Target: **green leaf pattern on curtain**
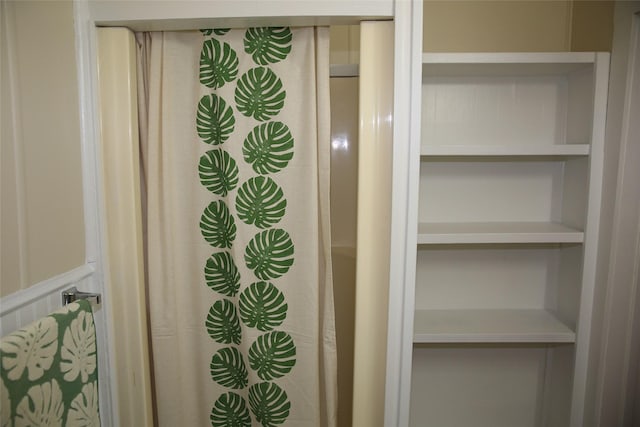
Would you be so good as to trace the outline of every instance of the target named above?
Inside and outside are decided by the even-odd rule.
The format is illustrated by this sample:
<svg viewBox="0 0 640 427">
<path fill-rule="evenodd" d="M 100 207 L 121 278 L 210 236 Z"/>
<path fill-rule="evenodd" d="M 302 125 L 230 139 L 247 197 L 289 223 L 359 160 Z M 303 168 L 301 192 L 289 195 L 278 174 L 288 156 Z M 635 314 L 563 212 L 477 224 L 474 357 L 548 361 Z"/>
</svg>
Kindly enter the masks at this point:
<svg viewBox="0 0 640 427">
<path fill-rule="evenodd" d="M 209 334 L 216 342 L 223 344 L 234 344 L 239 345 L 241 342 L 241 328 L 234 303 L 227 299 L 223 299 L 215 302 L 211 307 L 205 322 L 206 327 Z"/>
<path fill-rule="evenodd" d="M 229 29 L 201 29 L 204 39 L 200 57 L 199 80 L 207 90 L 216 90 L 229 83 L 235 83 L 234 98 L 236 110 L 249 119 L 257 122 L 247 136 L 236 135 L 234 109 L 219 93 L 206 93 L 197 104 L 196 131 L 204 143 L 218 146 L 202 155 L 198 167 L 200 183 L 215 196 L 200 217 L 200 230 L 205 241 L 221 251 L 213 253 L 208 259 L 204 268 L 204 281 L 213 292 L 224 297 L 214 299 L 204 323 L 208 335 L 217 343 L 223 345 L 211 358 L 210 374 L 213 381 L 224 388 L 212 405 L 210 420 L 212 426 L 239 427 L 252 426 L 252 420 L 263 427 L 283 425 L 290 414 L 291 404 L 285 391 L 274 381 L 287 375 L 296 365 L 296 347 L 293 337 L 287 332 L 275 329 L 284 325 L 289 307 L 283 292 L 274 281 L 287 273 L 294 263 L 294 243 L 285 228 L 271 228 L 282 223 L 286 215 L 287 201 L 284 191 L 273 175 L 287 167 L 294 156 L 294 139 L 288 126 L 282 121 L 269 121 L 279 114 L 285 104 L 286 92 L 282 82 L 270 65 L 287 60 L 292 50 L 293 34 L 289 28 L 249 28 L 244 33 L 242 58 L 227 43 L 215 37 L 227 36 Z M 237 263 L 240 249 L 232 249 L 237 234 L 242 244 L 249 240 L 244 249 L 244 262 L 258 280 L 248 285 L 239 293 L 243 285 Z M 237 164 L 225 147 L 242 140 L 242 154 L 245 162 L 256 175 L 243 178 L 243 183 L 238 187 L 240 172 Z M 250 344 L 243 344 L 243 337 L 248 328 L 263 332 Z M 240 67 L 252 60 L 256 65 L 240 75 Z M 246 358 L 253 373 L 247 371 Z M 251 383 L 258 378 L 265 382 Z"/>
<path fill-rule="evenodd" d="M 211 95 L 202 97 L 198 103 L 196 122 L 198 135 L 202 138 L 203 142 L 214 145 L 218 145 L 224 143 L 235 129 L 235 119 L 232 108 L 221 98 L 214 94 Z"/>
<path fill-rule="evenodd" d="M 289 269 L 293 263 L 294 246 L 287 232 L 282 229 L 270 229 L 259 233 L 250 241 L 245 250 L 245 260 L 248 268 L 252 269 L 257 277 L 263 280 L 270 280 L 278 278 L 285 274 Z"/>
<path fill-rule="evenodd" d="M 249 134 L 244 141 L 243 148 L 243 156 L 245 161 L 250 164 L 255 172 L 262 175 L 278 172 L 287 166 L 293 155 L 293 149 L 294 141 L 287 126 L 281 122 L 275 121 L 262 124 L 255 127 Z"/>
<path fill-rule="evenodd" d="M 251 420 L 245 400 L 239 395 L 233 392 L 227 392 L 229 393 L 222 394 L 216 401 L 212 409 L 210 417 L 211 423 L 213 427 L 227 427 L 231 426 L 236 427 L 251 427 Z"/>
<path fill-rule="evenodd" d="M 211 246 L 219 248 L 231 248 L 236 235 L 237 230 L 234 219 L 225 203 L 221 199 L 210 203 L 201 216 L 200 226 L 203 237 Z"/>
<path fill-rule="evenodd" d="M 286 96 L 286 92 L 279 77 L 268 67 L 257 67 L 251 69 L 240 77 L 235 93 L 235 101 L 238 109 L 244 116 L 251 117 L 259 121 L 266 121 L 278 114 L 283 107 Z"/>
<path fill-rule="evenodd" d="M 275 286 L 268 282 L 260 281 L 249 285 L 240 295 L 239 304 L 240 312 L 240 316 L 245 325 L 263 331 L 269 331 L 281 325 L 286 317 L 288 306 L 285 301 L 283 293 Z"/>
<path fill-rule="evenodd" d="M 249 392 L 249 404 L 254 415 L 263 427 L 268 427 L 277 426 L 284 423 L 289 414 L 291 406 L 286 392 L 273 382 L 261 382 L 250 387 Z"/>
<path fill-rule="evenodd" d="M 214 39 L 209 39 L 204 41 L 200 57 L 200 82 L 209 88 L 214 89 L 222 87 L 225 83 L 233 81 L 237 77 L 239 60 L 236 53 L 229 44 Z"/>
<path fill-rule="evenodd" d="M 260 336 L 256 340 L 251 346 L 249 353 L 249 361 L 251 368 L 255 370 L 260 378 L 266 381 L 281 377 L 290 372 L 296 362 L 296 348 L 290 335 L 285 332 L 279 331 L 273 331 Z"/>
<path fill-rule="evenodd" d="M 246 387 L 248 382 L 248 372 L 242 355 L 236 347 L 226 347 L 219 350 L 212 358 L 210 365 L 210 370 L 213 380 L 223 386 L 235 389 L 242 389 Z"/>
<path fill-rule="evenodd" d="M 226 296 L 235 296 L 240 288 L 240 274 L 236 265 L 229 252 L 219 252 L 214 254 L 207 260 L 204 271 L 206 284 L 213 290 Z"/>
<path fill-rule="evenodd" d="M 230 28 L 218 28 L 214 29 L 201 29 L 200 32 L 205 36 L 210 36 L 213 34 L 220 36 L 222 36 L 226 34 L 226 33 L 230 31 Z"/>
<path fill-rule="evenodd" d="M 253 224 L 259 228 L 264 229 L 272 226 L 278 223 L 284 215 L 287 202 L 284 196 L 282 189 L 276 184 L 274 180 L 268 177 L 259 176 L 250 179 L 240 187 L 236 200 L 236 209 L 238 213 L 238 217 L 247 224 Z"/>
<path fill-rule="evenodd" d="M 244 41 L 245 52 L 251 55 L 255 63 L 262 65 L 266 65 L 279 62 L 285 59 L 291 50 L 292 33 L 288 27 L 263 27 L 259 28 L 250 28 L 246 30 Z"/>
<path fill-rule="evenodd" d="M 23 426 L 100 426 L 98 397 L 97 357 L 95 328 L 90 303 L 86 301 L 77 301 L 1 339 L 0 344 L 0 427 Z"/>
<path fill-rule="evenodd" d="M 202 185 L 210 191 L 217 195 L 225 196 L 238 185 L 238 167 L 235 160 L 225 151 L 221 149 L 215 149 L 207 152 L 200 158 L 199 165 L 199 174 Z"/>
</svg>

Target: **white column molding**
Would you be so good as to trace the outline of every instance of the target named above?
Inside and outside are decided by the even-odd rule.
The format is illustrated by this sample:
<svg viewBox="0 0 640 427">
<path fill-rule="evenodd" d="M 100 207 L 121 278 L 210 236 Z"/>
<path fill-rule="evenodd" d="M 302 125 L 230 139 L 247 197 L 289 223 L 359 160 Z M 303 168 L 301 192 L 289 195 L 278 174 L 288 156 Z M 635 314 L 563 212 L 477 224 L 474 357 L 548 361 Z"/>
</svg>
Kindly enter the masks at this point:
<svg viewBox="0 0 640 427">
<path fill-rule="evenodd" d="M 120 393 L 117 397 L 120 425 L 141 426 L 153 426 L 151 381 L 145 285 L 140 181 L 136 68 L 136 46 L 133 32 L 124 28 L 99 28 L 98 33 L 98 59 L 100 80 L 101 124 L 101 153 L 104 182 L 104 200 L 106 223 L 105 243 L 108 261 L 105 271 L 105 282 L 110 291 L 110 330 L 119 331 L 114 337 L 112 351 L 119 356 L 114 360 L 115 369 L 112 377 L 118 384 Z"/>
<path fill-rule="evenodd" d="M 353 426 L 382 426 L 384 416 L 387 318 L 389 283 L 389 251 L 391 200 L 391 187 L 393 131 L 393 89 L 389 82 L 393 82 L 393 22 L 361 22 L 359 113 L 360 121 L 359 137 L 357 240 L 355 323 Z"/>
</svg>

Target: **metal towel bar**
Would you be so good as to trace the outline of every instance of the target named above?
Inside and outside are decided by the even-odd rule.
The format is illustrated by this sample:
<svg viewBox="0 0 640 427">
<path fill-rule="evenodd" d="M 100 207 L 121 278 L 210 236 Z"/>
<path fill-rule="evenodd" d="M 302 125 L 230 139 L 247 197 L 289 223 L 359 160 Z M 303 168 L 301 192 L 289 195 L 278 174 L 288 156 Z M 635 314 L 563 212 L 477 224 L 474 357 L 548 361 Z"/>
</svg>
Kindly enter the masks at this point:
<svg viewBox="0 0 640 427">
<path fill-rule="evenodd" d="M 75 301 L 79 299 L 87 299 L 96 304 L 101 304 L 101 294 L 97 293 L 91 293 L 78 291 L 78 290 L 75 286 L 62 291 L 62 304 L 66 305 Z"/>
</svg>

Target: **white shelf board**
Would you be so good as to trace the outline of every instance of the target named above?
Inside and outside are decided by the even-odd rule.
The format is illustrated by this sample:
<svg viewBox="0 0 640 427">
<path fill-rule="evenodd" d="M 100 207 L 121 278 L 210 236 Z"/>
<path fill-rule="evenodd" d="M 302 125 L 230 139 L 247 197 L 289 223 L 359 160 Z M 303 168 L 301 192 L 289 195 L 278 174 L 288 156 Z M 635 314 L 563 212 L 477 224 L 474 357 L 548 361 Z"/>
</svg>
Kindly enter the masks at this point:
<svg viewBox="0 0 640 427">
<path fill-rule="evenodd" d="M 493 52 L 459 53 L 451 52 L 449 53 L 423 53 L 422 62 L 426 64 L 442 64 L 446 63 L 453 64 L 545 64 L 593 63 L 596 56 L 594 52 Z"/>
<path fill-rule="evenodd" d="M 482 222 L 460 223 L 422 223 L 418 224 L 417 244 L 498 244 L 521 243 L 582 243 L 584 239 L 584 233 L 580 230 L 556 223 L 550 222 Z"/>
<path fill-rule="evenodd" d="M 481 310 L 470 309 L 466 310 L 416 310 L 414 321 L 414 343 L 547 343 L 575 343 L 575 332 L 559 320 L 551 313 L 545 310 L 524 309 L 520 310 Z"/>
<path fill-rule="evenodd" d="M 567 74 L 594 64 L 596 56 L 594 52 L 553 52 L 549 53 L 424 53 L 422 58 L 423 70 L 423 75 L 429 76 L 484 75 L 542 75 Z"/>
<path fill-rule="evenodd" d="M 436 156 L 502 156 L 510 157 L 527 156 L 585 156 L 589 155 L 590 149 L 589 144 L 568 144 L 546 145 L 447 145 L 422 144 L 421 149 L 421 156 L 425 157 Z"/>
</svg>

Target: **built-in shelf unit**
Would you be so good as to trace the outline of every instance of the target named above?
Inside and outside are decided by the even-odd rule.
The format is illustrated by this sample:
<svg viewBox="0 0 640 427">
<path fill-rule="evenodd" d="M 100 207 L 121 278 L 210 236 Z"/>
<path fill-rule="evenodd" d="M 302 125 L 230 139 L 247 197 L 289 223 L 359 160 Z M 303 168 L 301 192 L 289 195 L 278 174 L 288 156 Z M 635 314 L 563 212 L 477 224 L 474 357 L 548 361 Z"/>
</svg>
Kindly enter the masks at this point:
<svg viewBox="0 0 640 427">
<path fill-rule="evenodd" d="M 411 426 L 457 427 L 582 426 L 585 403 L 601 190 L 605 114 L 609 56 L 605 53 L 445 53 L 422 55 L 422 113 L 419 183 L 414 205 L 418 212 L 415 299 L 413 318 L 413 353 L 410 416 Z"/>
</svg>

